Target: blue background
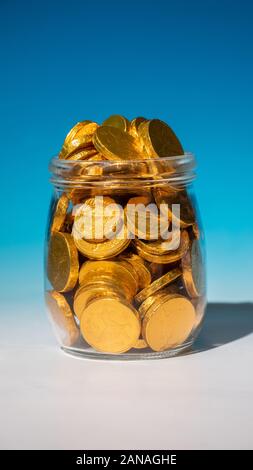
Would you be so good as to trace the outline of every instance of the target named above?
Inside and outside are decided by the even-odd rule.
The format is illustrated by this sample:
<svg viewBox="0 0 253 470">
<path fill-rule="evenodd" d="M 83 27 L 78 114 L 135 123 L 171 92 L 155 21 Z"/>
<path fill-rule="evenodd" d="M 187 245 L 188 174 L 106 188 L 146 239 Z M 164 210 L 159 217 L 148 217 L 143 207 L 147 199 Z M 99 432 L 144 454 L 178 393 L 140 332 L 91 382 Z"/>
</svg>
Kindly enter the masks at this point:
<svg viewBox="0 0 253 470">
<path fill-rule="evenodd" d="M 252 264 L 253 258 L 252 187 L 253 157 L 252 153 L 253 71 L 252 51 L 253 41 L 252 25 L 253 11 L 252 1 L 211 0 L 201 1 L 144 0 L 123 2 L 115 1 L 0 1 L 1 20 L 0 37 L 2 46 L 1 101 L 1 182 L 2 206 L 0 239 L 2 295 L 7 299 L 11 296 L 28 298 L 40 295 L 42 283 L 42 250 L 50 191 L 47 166 L 49 158 L 57 152 L 67 131 L 78 120 L 91 119 L 99 122 L 111 113 L 121 113 L 130 118 L 139 115 L 164 119 L 172 126 L 180 138 L 185 149 L 195 153 L 198 161 L 198 177 L 196 188 L 207 238 L 209 294 L 210 300 L 253 300 L 252 277 Z"/>
</svg>

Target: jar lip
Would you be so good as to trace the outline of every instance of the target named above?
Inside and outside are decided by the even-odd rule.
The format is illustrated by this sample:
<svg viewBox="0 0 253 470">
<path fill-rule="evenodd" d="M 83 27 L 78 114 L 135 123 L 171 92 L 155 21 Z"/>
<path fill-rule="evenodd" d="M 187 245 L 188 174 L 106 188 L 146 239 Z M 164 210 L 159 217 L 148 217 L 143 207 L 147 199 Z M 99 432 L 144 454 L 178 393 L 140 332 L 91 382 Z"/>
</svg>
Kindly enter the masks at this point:
<svg viewBox="0 0 253 470">
<path fill-rule="evenodd" d="M 186 152 L 182 155 L 166 157 L 136 160 L 124 160 L 120 161 L 108 160 L 97 161 L 79 160 L 81 161 L 60 159 L 56 155 L 51 159 L 49 165 L 49 170 L 51 174 L 50 180 L 55 186 L 62 187 L 69 186 L 80 187 L 88 184 L 97 186 L 103 182 L 103 184 L 116 181 L 127 184 L 138 181 L 143 181 L 148 183 L 169 182 L 176 184 L 187 184 L 195 179 L 196 160 L 194 154 L 190 152 Z"/>
</svg>

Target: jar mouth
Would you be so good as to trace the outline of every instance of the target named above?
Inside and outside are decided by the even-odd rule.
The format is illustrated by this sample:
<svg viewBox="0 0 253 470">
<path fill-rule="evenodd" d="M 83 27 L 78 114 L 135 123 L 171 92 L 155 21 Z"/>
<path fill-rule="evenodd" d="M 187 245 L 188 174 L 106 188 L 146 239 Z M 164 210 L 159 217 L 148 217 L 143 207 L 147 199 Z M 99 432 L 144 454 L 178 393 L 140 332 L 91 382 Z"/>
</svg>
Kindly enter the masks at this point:
<svg viewBox="0 0 253 470">
<path fill-rule="evenodd" d="M 96 161 L 80 160 L 82 161 L 68 160 L 60 159 L 56 156 L 52 158 L 49 164 L 49 170 L 51 174 L 50 181 L 57 189 L 85 187 L 104 186 L 130 185 L 138 182 L 150 186 L 154 186 L 158 184 L 170 183 L 176 186 L 186 185 L 192 182 L 195 178 L 195 174 L 196 162 L 195 157 L 191 152 L 187 152 L 182 155 L 151 159 L 115 161 L 110 160 Z"/>
</svg>

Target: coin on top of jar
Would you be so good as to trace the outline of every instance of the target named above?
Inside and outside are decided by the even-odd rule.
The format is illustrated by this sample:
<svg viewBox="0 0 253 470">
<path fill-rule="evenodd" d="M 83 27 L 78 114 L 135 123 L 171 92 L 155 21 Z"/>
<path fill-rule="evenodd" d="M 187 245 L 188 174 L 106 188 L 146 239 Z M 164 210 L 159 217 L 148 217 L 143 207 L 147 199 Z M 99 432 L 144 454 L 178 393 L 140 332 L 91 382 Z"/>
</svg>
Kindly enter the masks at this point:
<svg viewBox="0 0 253 470">
<path fill-rule="evenodd" d="M 128 119 L 127 120 L 124 116 L 118 115 L 110 115 L 102 124 L 102 126 L 109 126 L 118 128 L 122 131 L 123 131 L 127 132 L 130 126 Z"/>
<path fill-rule="evenodd" d="M 179 140 L 171 128 L 164 122 L 158 119 L 154 119 L 149 121 L 145 121 L 140 124 L 138 128 L 138 135 L 142 140 L 147 153 L 149 157 L 154 158 L 176 156 L 182 155 L 184 152 L 181 144 Z"/>
</svg>

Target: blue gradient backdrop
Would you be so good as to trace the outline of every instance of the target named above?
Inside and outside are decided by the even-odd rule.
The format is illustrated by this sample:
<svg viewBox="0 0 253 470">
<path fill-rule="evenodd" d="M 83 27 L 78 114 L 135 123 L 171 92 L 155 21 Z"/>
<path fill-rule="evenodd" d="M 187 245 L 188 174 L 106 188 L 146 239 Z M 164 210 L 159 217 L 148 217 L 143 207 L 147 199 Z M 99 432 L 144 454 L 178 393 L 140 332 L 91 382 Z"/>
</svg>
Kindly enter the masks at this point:
<svg viewBox="0 0 253 470">
<path fill-rule="evenodd" d="M 252 153 L 253 67 L 252 57 L 253 35 L 252 31 L 253 9 L 252 1 L 211 0 L 201 1 L 144 0 L 123 2 L 115 1 L 16 1 L 2 0 L 0 4 L 2 58 L 1 89 L 1 193 L 3 197 L 1 221 L 1 282 L 3 298 L 8 299 L 12 297 L 27 298 L 40 295 L 42 270 L 42 249 L 50 192 L 47 167 L 49 158 L 57 152 L 66 132 L 77 121 L 86 117 L 101 122 L 109 113 L 121 113 L 130 118 L 139 114 L 166 120 L 175 130 L 186 149 L 195 153 L 198 161 L 198 177 L 196 188 L 207 239 L 209 294 L 210 300 L 253 300 L 252 277 L 253 250 L 252 193 L 253 157 Z"/>
</svg>

